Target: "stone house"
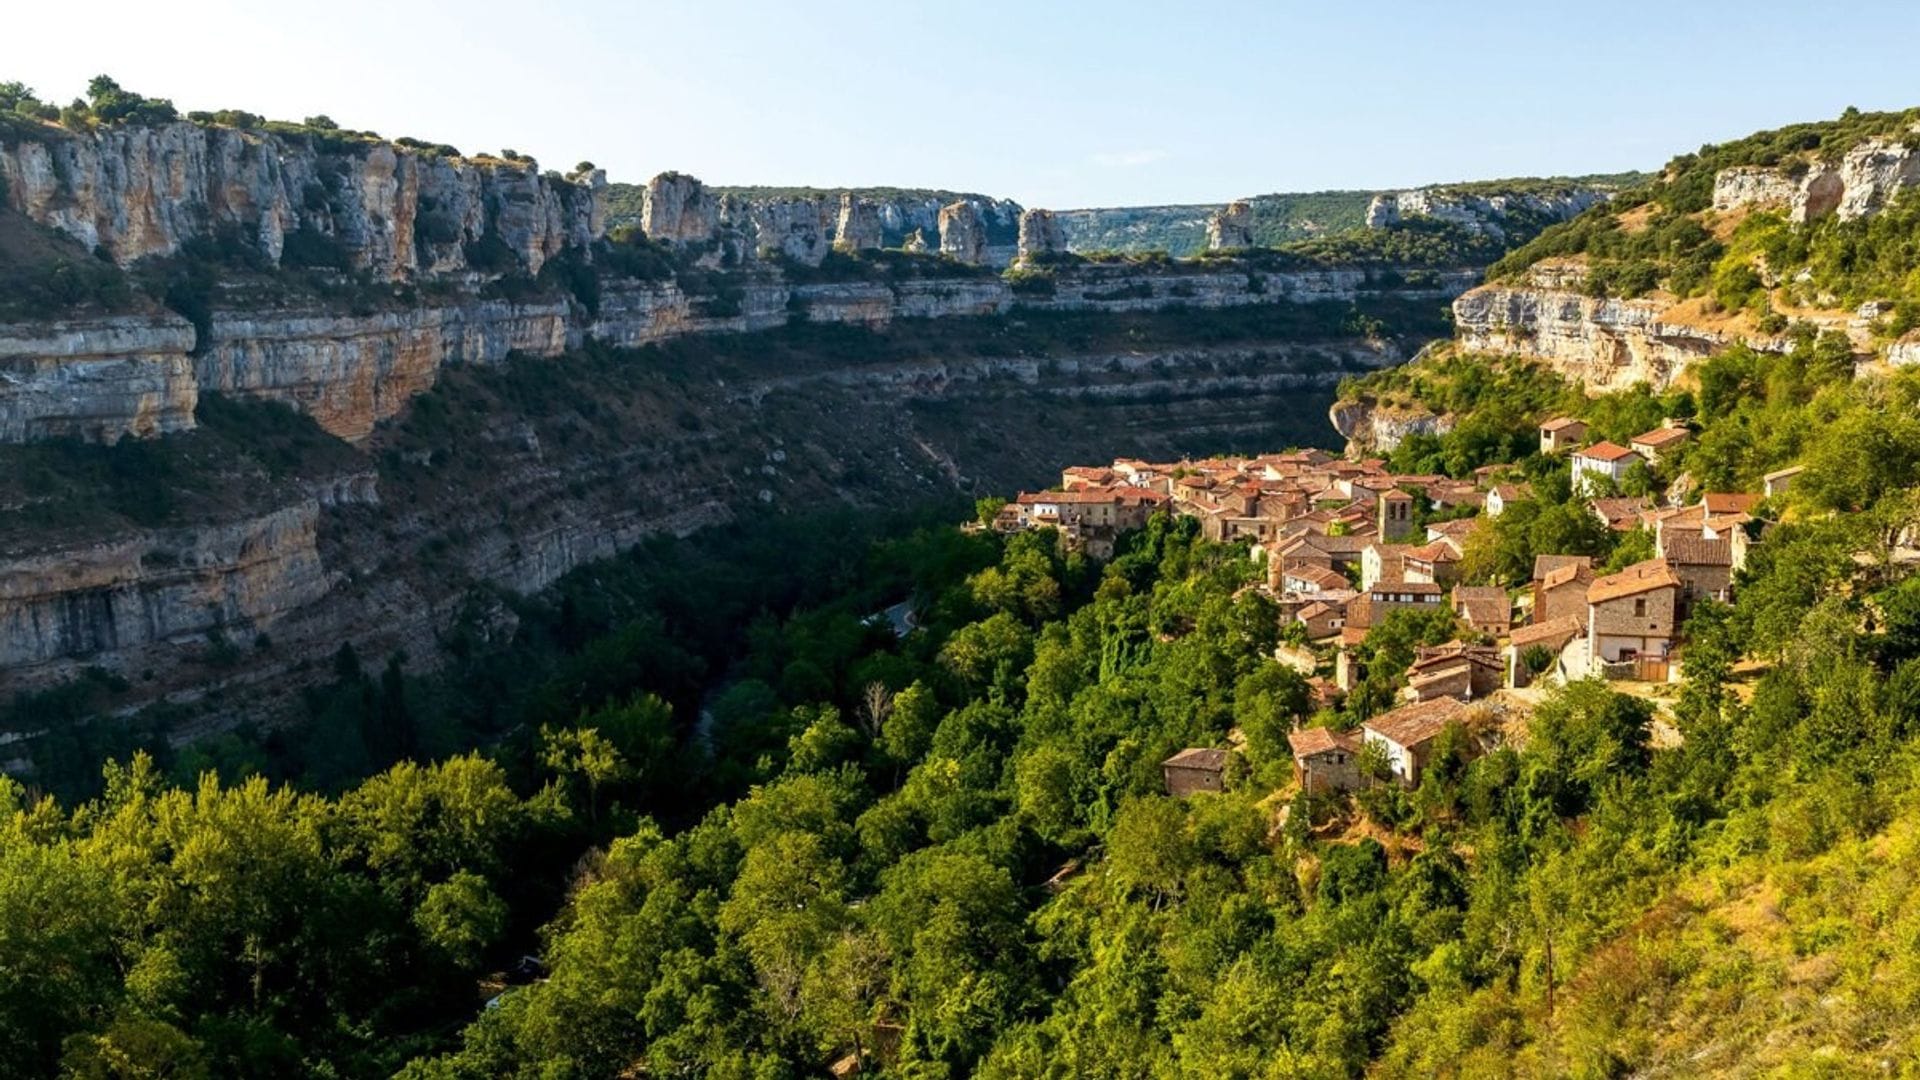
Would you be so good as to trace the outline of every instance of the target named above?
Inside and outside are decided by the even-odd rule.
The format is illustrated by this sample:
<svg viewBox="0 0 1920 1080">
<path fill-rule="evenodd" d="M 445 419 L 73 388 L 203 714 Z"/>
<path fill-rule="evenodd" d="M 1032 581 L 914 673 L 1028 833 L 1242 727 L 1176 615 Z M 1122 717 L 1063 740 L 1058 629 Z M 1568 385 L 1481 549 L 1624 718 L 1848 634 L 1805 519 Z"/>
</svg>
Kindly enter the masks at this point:
<svg viewBox="0 0 1920 1080">
<path fill-rule="evenodd" d="M 1433 742 L 1450 723 L 1463 719 L 1467 707 L 1460 701 L 1449 696 L 1402 706 L 1366 721 L 1362 727 L 1364 745 L 1381 747 L 1392 774 L 1407 786 L 1417 785 L 1431 752 Z"/>
<path fill-rule="evenodd" d="M 1408 684 L 1403 693 L 1411 701 L 1426 701 L 1441 697 L 1469 700 L 1483 698 L 1501 688 L 1506 676 L 1505 665 L 1494 646 L 1472 645 L 1457 641 L 1436 647 L 1421 647 L 1407 672 Z"/>
<path fill-rule="evenodd" d="M 1677 531 L 1664 531 L 1658 539 L 1658 551 L 1681 582 L 1678 618 L 1682 623 L 1690 615 L 1694 605 L 1705 598 L 1725 602 L 1731 601 L 1731 586 L 1735 560 L 1734 543 L 1730 537 L 1711 538 Z"/>
<path fill-rule="evenodd" d="M 1509 686 L 1520 687 L 1530 685 L 1533 679 L 1551 669 L 1530 670 L 1522 658 L 1534 645 L 1545 649 L 1558 658 L 1569 644 L 1585 635 L 1587 621 L 1583 615 L 1566 615 L 1548 622 L 1517 628 L 1512 633 L 1507 650 Z"/>
<path fill-rule="evenodd" d="M 1447 586 L 1456 580 L 1461 550 L 1447 540 L 1436 540 L 1422 546 L 1408 549 L 1402 553 L 1402 575 L 1406 581 L 1426 582 Z"/>
<path fill-rule="evenodd" d="M 1629 442 L 1629 447 L 1651 464 L 1657 464 L 1667 455 L 1688 441 L 1691 433 L 1684 427 L 1669 422 L 1661 427 L 1634 437 Z"/>
<path fill-rule="evenodd" d="M 1583 442 L 1588 431 L 1588 426 L 1584 421 L 1567 417 L 1556 417 L 1543 422 L 1539 429 L 1541 453 L 1549 454 L 1577 447 Z"/>
<path fill-rule="evenodd" d="M 1591 493 L 1622 482 L 1633 464 L 1645 461 L 1640 455 L 1631 449 L 1608 441 L 1603 441 L 1577 451 L 1572 458 L 1572 479 L 1575 490 Z"/>
<path fill-rule="evenodd" d="M 1484 506 L 1485 515 L 1496 518 L 1514 503 L 1526 500 L 1532 497 L 1531 487 L 1527 484 L 1501 483 L 1493 486 L 1488 492 Z"/>
<path fill-rule="evenodd" d="M 1398 581 L 1405 576 L 1404 554 L 1412 549 L 1409 545 L 1379 542 L 1375 541 L 1367 545 L 1360 553 L 1360 583 L 1363 591 L 1369 590 L 1380 581 Z"/>
<path fill-rule="evenodd" d="M 1655 558 L 1629 567 L 1615 574 L 1596 578 L 1588 590 L 1588 637 L 1594 664 L 1615 663 L 1642 657 L 1665 657 L 1670 653 L 1677 634 L 1681 581 L 1664 558 Z"/>
<path fill-rule="evenodd" d="M 1764 474 L 1762 479 L 1764 496 L 1770 499 L 1789 490 L 1794 480 L 1805 471 L 1805 466 L 1797 465 Z"/>
<path fill-rule="evenodd" d="M 1454 612 L 1477 632 L 1496 638 L 1506 637 L 1512 628 L 1512 605 L 1506 590 L 1491 586 L 1457 586 L 1453 590 L 1451 599 Z"/>
<path fill-rule="evenodd" d="M 1328 567 L 1307 565 L 1285 570 L 1282 579 L 1284 591 L 1302 594 L 1312 594 L 1351 589 L 1351 584 L 1343 574 Z"/>
<path fill-rule="evenodd" d="M 1221 792 L 1224 788 L 1224 774 L 1229 754 L 1228 750 L 1209 748 L 1187 748 L 1162 762 L 1163 776 L 1168 793 L 1176 797 L 1183 797 L 1202 792 Z"/>
<path fill-rule="evenodd" d="M 1338 634 L 1344 627 L 1347 604 L 1316 600 L 1300 609 L 1295 619 L 1303 625 L 1308 640 L 1318 641 Z"/>
<path fill-rule="evenodd" d="M 1537 625 L 1568 616 L 1584 618 L 1587 613 L 1587 592 L 1595 578 L 1590 556 L 1542 555 L 1536 557 L 1532 586 L 1532 622 Z"/>
<path fill-rule="evenodd" d="M 1361 736 L 1351 732 L 1337 733 L 1324 728 L 1315 727 L 1295 730 L 1289 733 L 1288 740 L 1294 761 L 1296 781 L 1308 795 L 1352 791 L 1362 786 L 1363 780 L 1357 765 L 1362 747 Z"/>
</svg>

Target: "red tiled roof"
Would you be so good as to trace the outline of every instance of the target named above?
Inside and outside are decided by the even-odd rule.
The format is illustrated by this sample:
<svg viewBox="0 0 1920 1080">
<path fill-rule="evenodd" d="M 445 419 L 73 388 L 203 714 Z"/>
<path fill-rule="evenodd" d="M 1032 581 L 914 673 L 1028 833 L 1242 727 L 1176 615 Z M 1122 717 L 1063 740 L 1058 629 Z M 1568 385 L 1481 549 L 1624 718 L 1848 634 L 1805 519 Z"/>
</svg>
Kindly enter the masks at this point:
<svg viewBox="0 0 1920 1080">
<path fill-rule="evenodd" d="M 1661 427 L 1634 437 L 1629 442 L 1634 445 L 1644 445 L 1658 449 L 1687 439 L 1691 435 L 1687 429 L 1679 427 Z"/>
<path fill-rule="evenodd" d="M 1577 457 L 1605 462 L 1614 462 L 1629 456 L 1638 456 L 1632 449 L 1607 441 L 1603 441 L 1576 452 Z"/>
</svg>

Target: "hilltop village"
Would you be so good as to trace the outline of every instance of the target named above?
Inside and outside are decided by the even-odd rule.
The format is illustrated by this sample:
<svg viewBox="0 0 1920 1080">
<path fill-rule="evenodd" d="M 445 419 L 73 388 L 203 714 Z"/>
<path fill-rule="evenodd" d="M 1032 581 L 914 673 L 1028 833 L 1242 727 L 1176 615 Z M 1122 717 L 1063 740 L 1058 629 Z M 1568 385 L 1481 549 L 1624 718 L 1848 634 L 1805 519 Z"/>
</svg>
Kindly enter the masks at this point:
<svg viewBox="0 0 1920 1080">
<path fill-rule="evenodd" d="M 1485 465 L 1467 479 L 1391 472 L 1383 458 L 1341 458 L 1317 448 L 1257 456 L 1157 463 L 1121 458 L 1106 466 L 1068 466 L 1055 489 L 1025 493 L 995 509 L 987 525 L 1002 533 L 1054 528 L 1066 547 L 1100 560 L 1112 557 L 1119 534 L 1142 527 L 1156 511 L 1196 519 L 1205 540 L 1244 544 L 1266 575 L 1256 589 L 1276 604 L 1284 629 L 1274 658 L 1305 673 L 1318 707 L 1336 707 L 1365 674 L 1355 652 L 1394 611 L 1450 611 L 1457 636 L 1444 644 L 1418 647 L 1401 677 L 1398 703 L 1349 733 L 1308 725 L 1290 735 L 1298 780 L 1308 792 L 1348 791 L 1379 778 L 1416 786 L 1430 750 L 1452 723 L 1472 721 L 1480 737 L 1498 739 L 1502 725 L 1485 722 L 1528 696 L 1504 692 L 1597 677 L 1644 696 L 1681 681 L 1685 622 L 1701 600 L 1731 602 L 1733 580 L 1771 524 L 1768 500 L 1787 491 L 1800 466 L 1767 474 L 1761 491 L 1684 494 L 1678 484 L 1662 497 L 1618 495 L 1634 471 L 1649 469 L 1691 437 L 1687 425 L 1673 419 L 1622 444 L 1590 440 L 1585 421 L 1561 415 L 1539 424 L 1539 450 L 1562 460 L 1568 481 L 1601 527 L 1632 537 L 1619 550 L 1649 555 L 1622 566 L 1597 565 L 1594 556 L 1567 551 L 1537 553 L 1528 585 L 1515 589 L 1469 582 L 1461 569 L 1478 532 L 1534 492 L 1513 465 Z M 1219 790 L 1226 752 L 1192 747 L 1164 763 L 1169 791 Z M 1471 714 L 1470 702 L 1496 706 Z"/>
</svg>

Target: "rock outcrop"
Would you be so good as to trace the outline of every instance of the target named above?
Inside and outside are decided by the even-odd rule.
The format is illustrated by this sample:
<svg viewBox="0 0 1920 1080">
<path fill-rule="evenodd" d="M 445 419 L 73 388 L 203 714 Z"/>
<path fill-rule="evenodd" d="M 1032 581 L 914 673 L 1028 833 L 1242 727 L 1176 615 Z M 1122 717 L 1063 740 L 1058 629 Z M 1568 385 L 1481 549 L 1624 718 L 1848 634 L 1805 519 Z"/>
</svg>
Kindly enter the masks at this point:
<svg viewBox="0 0 1920 1080">
<path fill-rule="evenodd" d="M 1783 210 L 1794 223 L 1804 223 L 1835 214 L 1844 221 L 1869 216 L 1888 206 L 1904 189 L 1920 184 L 1920 151 L 1901 140 L 1879 138 L 1866 140 L 1845 153 L 1837 164 L 1822 161 L 1800 162 L 1782 166 L 1742 166 L 1723 169 L 1714 177 L 1713 208 L 1721 213 L 1750 208 Z"/>
<path fill-rule="evenodd" d="M 1212 251 L 1245 249 L 1253 246 L 1252 219 L 1252 204 L 1246 200 L 1237 200 L 1210 215 L 1207 224 L 1207 249 Z"/>
<path fill-rule="evenodd" d="M 984 223 L 973 204 L 963 199 L 949 204 L 941 209 L 938 220 L 940 253 L 966 265 L 977 266 L 985 262 L 987 245 Z"/>
<path fill-rule="evenodd" d="M 818 266 L 831 249 L 837 206 L 824 199 L 795 198 L 791 199 L 751 200 L 731 193 L 721 197 L 720 226 L 739 232 L 745 240 L 748 251 L 761 257 L 781 256 L 809 266 Z"/>
<path fill-rule="evenodd" d="M 604 174 L 596 171 L 570 181 L 540 174 L 533 162 L 450 158 L 378 142 L 343 140 L 322 145 L 311 138 L 180 122 L 151 127 L 110 127 L 86 134 L 47 126 L 40 135 L 0 145 L 0 183 L 8 207 L 106 254 L 121 265 L 175 254 L 196 240 L 246 244 L 271 265 L 340 265 L 390 280 L 523 270 L 535 274 L 547 260 L 569 248 L 587 250 L 604 224 Z"/>
<path fill-rule="evenodd" d="M 217 631 L 245 645 L 288 612 L 316 603 L 333 585 L 317 550 L 318 503 L 310 498 L 256 517 L 203 526 L 163 530 L 0 561 L 0 670 L 74 658 L 110 663 L 118 656 L 157 644 L 190 642 Z"/>
<path fill-rule="evenodd" d="M 883 230 L 878 208 L 869 201 L 845 192 L 841 199 L 835 230 L 834 249 L 849 252 L 879 249 L 883 244 Z"/>
<path fill-rule="evenodd" d="M 1802 186 L 1782 170 L 1764 167 L 1734 167 L 1721 170 L 1716 174 L 1712 197 L 1713 210 L 1726 212 L 1752 207 L 1786 210 L 1793 205 Z"/>
<path fill-rule="evenodd" d="M 187 354 L 194 344 L 194 328 L 175 314 L 104 317 L 18 325 L 0 324 L 0 442 L 18 443 L 65 436 L 110 443 L 126 436 L 149 437 L 192 428 L 199 389 Z"/>
<path fill-rule="evenodd" d="M 1536 357 L 1591 392 L 1617 391 L 1644 382 L 1658 388 L 1666 388 L 1690 364 L 1739 340 L 1727 334 L 1662 318 L 1669 306 L 1653 300 L 1596 299 L 1579 293 L 1549 289 L 1484 286 L 1460 296 L 1453 304 L 1458 343 L 1464 350 Z M 1757 348 L 1778 348 L 1780 344 L 1767 338 L 1747 341 Z"/>
<path fill-rule="evenodd" d="M 930 254 L 932 249 L 922 229 L 916 228 L 908 233 L 902 244 L 902 250 L 911 254 Z"/>
<path fill-rule="evenodd" d="M 1391 452 L 1412 435 L 1444 435 L 1452 430 L 1456 419 L 1451 415 L 1436 415 L 1423 406 L 1396 406 L 1361 400 L 1340 400 L 1328 412 L 1333 428 L 1347 441 L 1348 456 L 1361 457 Z"/>
<path fill-rule="evenodd" d="M 1053 211 L 1044 209 L 1027 209 L 1022 214 L 1018 225 L 1017 258 L 1023 262 L 1066 253 L 1067 243 L 1059 221 Z"/>
<path fill-rule="evenodd" d="M 1377 194 L 1370 202 L 1365 215 L 1368 228 L 1389 228 L 1412 217 L 1447 222 L 1496 239 L 1504 239 L 1517 219 L 1524 217 L 1532 228 L 1569 219 L 1607 199 L 1609 193 L 1597 188 L 1571 186 L 1558 190 L 1486 194 L 1446 187 L 1433 187 Z"/>
<path fill-rule="evenodd" d="M 650 179 L 645 188 L 641 216 L 641 229 L 649 239 L 681 246 L 708 242 L 714 239 L 719 229 L 719 202 L 697 178 L 677 172 L 665 172 Z"/>
</svg>

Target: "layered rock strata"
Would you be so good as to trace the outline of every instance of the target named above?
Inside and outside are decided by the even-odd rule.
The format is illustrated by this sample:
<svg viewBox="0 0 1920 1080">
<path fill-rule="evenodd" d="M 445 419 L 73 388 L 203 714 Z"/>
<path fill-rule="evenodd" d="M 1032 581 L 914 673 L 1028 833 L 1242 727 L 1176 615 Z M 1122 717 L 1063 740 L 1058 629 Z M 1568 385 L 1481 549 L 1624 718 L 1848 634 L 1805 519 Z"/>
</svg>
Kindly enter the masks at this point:
<svg viewBox="0 0 1920 1080">
<path fill-rule="evenodd" d="M 569 248 L 585 250 L 604 229 L 605 177 L 596 170 L 571 180 L 540 174 L 532 162 L 451 158 L 385 143 L 344 140 L 322 144 L 311 138 L 180 122 L 152 127 L 109 127 L 83 134 L 47 126 L 40 137 L 0 144 L 0 189 L 9 208 L 127 266 L 144 258 L 172 256 L 193 242 L 245 243 L 269 264 L 317 265 L 343 258 L 347 266 L 390 280 L 522 270 L 536 274 L 547 260 Z"/>
</svg>

